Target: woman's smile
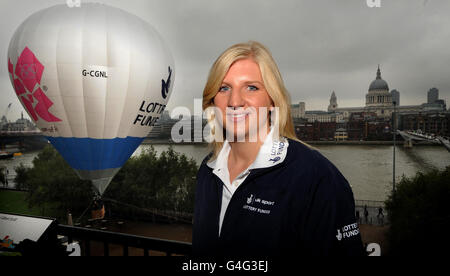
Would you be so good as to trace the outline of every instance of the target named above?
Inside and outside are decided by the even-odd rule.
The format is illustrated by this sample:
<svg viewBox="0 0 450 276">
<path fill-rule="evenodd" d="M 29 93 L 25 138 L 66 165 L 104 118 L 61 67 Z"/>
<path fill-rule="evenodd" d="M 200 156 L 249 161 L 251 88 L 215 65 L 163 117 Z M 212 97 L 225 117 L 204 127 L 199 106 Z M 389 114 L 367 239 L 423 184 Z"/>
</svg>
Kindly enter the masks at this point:
<svg viewBox="0 0 450 276">
<path fill-rule="evenodd" d="M 235 123 L 245 121 L 248 117 L 250 113 L 249 111 L 239 111 L 227 110 L 226 116 L 228 121 L 235 122 Z"/>
</svg>

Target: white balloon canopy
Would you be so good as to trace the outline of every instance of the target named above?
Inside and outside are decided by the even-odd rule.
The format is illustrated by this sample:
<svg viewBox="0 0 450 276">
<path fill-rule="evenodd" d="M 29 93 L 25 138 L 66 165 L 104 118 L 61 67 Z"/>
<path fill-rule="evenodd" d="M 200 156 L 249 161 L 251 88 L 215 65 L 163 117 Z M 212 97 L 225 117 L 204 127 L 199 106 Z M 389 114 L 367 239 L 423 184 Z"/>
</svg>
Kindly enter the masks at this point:
<svg viewBox="0 0 450 276">
<path fill-rule="evenodd" d="M 145 21 L 125 11 L 101 4 L 82 4 L 80 8 L 70 8 L 66 5 L 57 5 L 33 14 L 20 25 L 11 40 L 8 53 L 8 68 L 12 84 L 19 99 L 29 115 L 47 138 L 82 179 L 92 180 L 101 195 L 114 176 L 145 138 L 164 110 L 170 97 L 175 75 L 174 61 L 169 49 L 157 31 Z"/>
</svg>

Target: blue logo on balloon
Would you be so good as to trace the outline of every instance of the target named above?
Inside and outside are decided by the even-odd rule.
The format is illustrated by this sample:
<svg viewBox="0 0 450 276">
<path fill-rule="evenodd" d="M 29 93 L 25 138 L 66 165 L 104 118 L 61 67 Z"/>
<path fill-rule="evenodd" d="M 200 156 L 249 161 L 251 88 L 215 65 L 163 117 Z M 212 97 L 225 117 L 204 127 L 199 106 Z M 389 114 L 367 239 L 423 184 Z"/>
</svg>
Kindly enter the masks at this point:
<svg viewBox="0 0 450 276">
<path fill-rule="evenodd" d="M 169 65 L 168 69 L 169 73 L 169 75 L 167 80 L 166 82 L 163 78 L 162 83 L 162 91 L 161 89 L 162 96 L 165 100 L 167 98 L 169 91 L 170 86 L 171 84 L 171 80 L 172 70 Z"/>
</svg>

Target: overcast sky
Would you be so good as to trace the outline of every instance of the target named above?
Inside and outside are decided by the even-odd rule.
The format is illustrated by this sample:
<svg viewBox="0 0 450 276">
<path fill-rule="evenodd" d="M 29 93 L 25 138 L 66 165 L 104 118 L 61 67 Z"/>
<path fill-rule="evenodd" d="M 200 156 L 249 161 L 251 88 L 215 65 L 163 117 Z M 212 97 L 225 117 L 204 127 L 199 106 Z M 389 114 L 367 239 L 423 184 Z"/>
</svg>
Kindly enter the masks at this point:
<svg viewBox="0 0 450 276">
<path fill-rule="evenodd" d="M 268 46 L 277 62 L 294 104 L 304 100 L 307 110 L 327 110 L 332 91 L 336 92 L 339 107 L 364 106 L 366 94 L 371 81 L 375 79 L 377 66 L 381 66 L 382 76 L 388 83 L 390 88 L 400 91 L 401 105 L 416 105 L 426 102 L 426 93 L 433 86 L 440 90 L 440 98 L 450 104 L 450 0 L 381 0 L 381 8 L 369 8 L 365 0 L 177 0 L 96 0 L 125 10 L 145 19 L 160 32 L 170 47 L 175 59 L 176 75 L 173 92 L 168 107 L 169 111 L 178 106 L 193 107 L 193 98 L 202 98 L 202 92 L 210 67 L 219 54 L 233 44 L 250 40 L 257 40 Z M 64 4 L 66 0 L 0 0 L 0 117 L 9 103 L 14 103 L 8 117 L 14 121 L 23 109 L 16 97 L 9 80 L 7 69 L 7 51 L 10 39 L 18 26 L 32 13 L 57 4 Z"/>
</svg>

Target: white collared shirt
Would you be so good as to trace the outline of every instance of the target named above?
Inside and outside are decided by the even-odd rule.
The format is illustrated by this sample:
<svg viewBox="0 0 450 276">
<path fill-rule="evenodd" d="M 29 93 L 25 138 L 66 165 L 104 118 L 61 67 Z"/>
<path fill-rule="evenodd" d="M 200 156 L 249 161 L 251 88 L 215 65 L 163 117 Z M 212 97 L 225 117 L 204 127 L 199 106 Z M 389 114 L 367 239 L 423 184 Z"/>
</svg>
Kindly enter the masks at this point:
<svg viewBox="0 0 450 276">
<path fill-rule="evenodd" d="M 230 177 L 228 167 L 228 158 L 231 147 L 228 140 L 225 140 L 221 150 L 217 158 L 214 160 L 207 163 L 208 167 L 213 168 L 213 173 L 217 175 L 224 184 L 223 189 L 222 203 L 221 207 L 219 225 L 219 236 L 220 234 L 222 225 L 226 210 L 233 195 L 236 190 L 244 181 L 250 173 L 250 169 L 264 168 L 271 167 L 284 161 L 289 144 L 287 139 L 283 137 L 279 138 L 274 136 L 275 132 L 273 126 L 271 129 L 259 151 L 257 156 L 254 162 L 230 183 Z"/>
</svg>

